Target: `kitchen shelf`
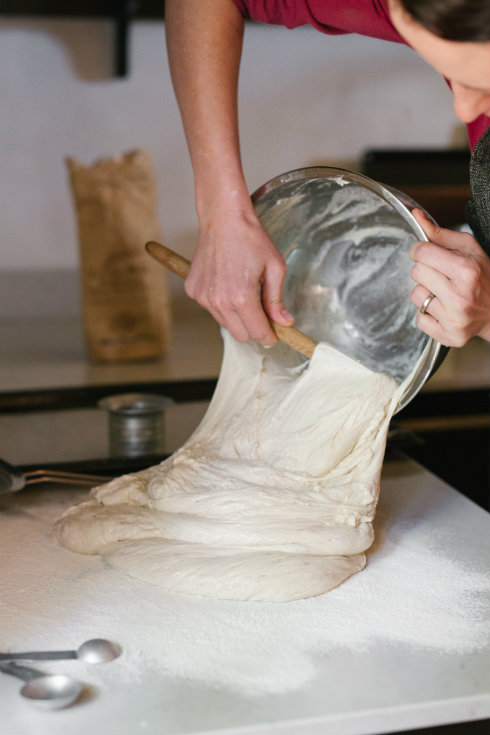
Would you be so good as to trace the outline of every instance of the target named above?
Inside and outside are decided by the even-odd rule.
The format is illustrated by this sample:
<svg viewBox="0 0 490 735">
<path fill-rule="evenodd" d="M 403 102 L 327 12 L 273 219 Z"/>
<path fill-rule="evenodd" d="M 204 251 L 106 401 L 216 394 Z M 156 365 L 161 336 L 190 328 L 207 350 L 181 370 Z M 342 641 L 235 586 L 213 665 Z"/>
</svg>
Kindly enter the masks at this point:
<svg viewBox="0 0 490 735">
<path fill-rule="evenodd" d="M 70 0 L 66 3 L 62 0 L 3 0 L 0 12 L 1 15 L 61 17 L 113 17 L 118 13 L 123 5 L 132 17 L 151 19 L 164 19 L 164 0 Z"/>
<path fill-rule="evenodd" d="M 129 62 L 129 26 L 131 21 L 140 19 L 155 20 L 164 20 L 164 0 L 73 0 L 66 2 L 59 0 L 3 0 L 0 11 L 0 15 L 22 17 L 75 18 L 108 18 L 114 21 L 114 72 L 117 77 L 123 77 L 128 74 Z"/>
</svg>

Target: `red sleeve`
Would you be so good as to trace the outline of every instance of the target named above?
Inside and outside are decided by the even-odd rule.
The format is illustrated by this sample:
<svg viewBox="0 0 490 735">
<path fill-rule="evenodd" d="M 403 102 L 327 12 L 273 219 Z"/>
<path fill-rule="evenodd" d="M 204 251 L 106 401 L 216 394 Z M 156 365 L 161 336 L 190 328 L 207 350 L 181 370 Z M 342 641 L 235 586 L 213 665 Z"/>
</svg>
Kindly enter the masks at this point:
<svg viewBox="0 0 490 735">
<path fill-rule="evenodd" d="M 242 14 L 242 15 L 246 16 L 247 14 L 245 6 L 243 2 L 240 1 L 242 0 L 233 0 L 235 4 L 238 8 Z"/>
<path fill-rule="evenodd" d="M 332 35 L 352 33 L 398 42 L 404 42 L 392 24 L 388 12 L 387 0 L 321 0 L 233 0 L 245 17 L 267 24 L 281 25 L 291 29 L 303 25 L 309 25 L 326 34 Z"/>
<path fill-rule="evenodd" d="M 292 28 L 309 23 L 309 15 L 307 3 L 303 0 L 299 2 L 283 2 L 283 0 L 233 0 L 245 17 L 250 18 L 261 23 L 281 25 Z"/>
</svg>

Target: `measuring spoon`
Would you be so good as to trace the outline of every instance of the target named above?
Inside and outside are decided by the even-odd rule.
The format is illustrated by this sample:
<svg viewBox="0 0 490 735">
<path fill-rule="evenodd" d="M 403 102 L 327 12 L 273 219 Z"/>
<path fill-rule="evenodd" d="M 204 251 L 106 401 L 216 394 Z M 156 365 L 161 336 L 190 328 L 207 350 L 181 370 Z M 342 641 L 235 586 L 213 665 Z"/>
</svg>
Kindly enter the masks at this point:
<svg viewBox="0 0 490 735">
<path fill-rule="evenodd" d="M 0 458 L 0 494 L 5 494 L 17 492 L 28 485 L 43 483 L 52 483 L 82 485 L 94 485 L 108 482 L 112 478 L 105 476 L 93 475 L 63 471 L 39 469 L 23 472 L 18 468 L 14 467 L 4 460 Z"/>
<path fill-rule="evenodd" d="M 7 663 L 0 663 L 0 671 L 18 678 L 26 682 L 20 690 L 20 694 L 38 708 L 45 710 L 60 709 L 71 705 L 80 695 L 85 687 L 82 683 L 68 676 L 59 674 L 49 675 L 32 668 L 17 664 L 12 661 Z"/>
<path fill-rule="evenodd" d="M 123 651 L 120 645 L 105 639 L 92 639 L 85 642 L 76 650 L 60 651 L 47 651 L 12 653 L 0 653 L 0 661 L 10 661 L 19 659 L 38 660 L 55 660 L 78 659 L 86 663 L 97 664 L 111 661 L 119 657 Z"/>
</svg>

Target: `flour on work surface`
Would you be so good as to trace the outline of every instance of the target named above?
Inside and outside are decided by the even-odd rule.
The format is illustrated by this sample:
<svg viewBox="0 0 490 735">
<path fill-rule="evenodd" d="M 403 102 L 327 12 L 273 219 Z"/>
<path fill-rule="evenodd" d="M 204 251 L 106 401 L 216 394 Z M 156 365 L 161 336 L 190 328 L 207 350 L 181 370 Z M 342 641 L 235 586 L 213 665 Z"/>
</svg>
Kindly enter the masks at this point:
<svg viewBox="0 0 490 735">
<path fill-rule="evenodd" d="M 327 594 L 284 604 L 216 600 L 172 593 L 110 569 L 96 557 L 71 554 L 48 540 L 47 529 L 69 504 L 84 497 L 80 489 L 27 489 L 2 501 L 10 505 L 2 509 L 2 597 L 5 601 L 2 619 L 4 650 L 33 650 L 70 649 L 91 638 L 104 637 L 121 643 L 124 655 L 109 665 L 95 666 L 76 661 L 57 661 L 52 673 L 67 673 L 98 688 L 104 698 L 123 683 L 132 690 L 155 680 L 170 697 L 181 691 L 181 701 L 187 702 L 199 688 L 222 690 L 247 698 L 303 691 L 311 703 L 311 687 L 333 702 L 344 693 L 352 698 L 374 674 L 378 687 L 390 689 L 393 658 L 399 668 L 393 687 L 413 686 L 414 671 L 446 680 L 448 656 L 460 657 L 461 671 L 470 671 L 474 657 L 481 657 L 481 679 L 488 681 L 487 647 L 490 641 L 490 576 L 484 548 L 488 525 L 482 511 L 433 476 L 427 483 L 427 473 L 411 463 L 386 463 L 375 525 L 376 536 L 366 569 Z M 458 544 L 452 536 L 460 531 L 466 541 Z M 355 688 L 345 693 L 345 676 Z"/>
<path fill-rule="evenodd" d="M 224 332 L 225 354 L 217 389 L 204 420 L 184 446 L 163 463 L 138 473 L 123 476 L 93 490 L 87 501 L 68 510 L 55 524 L 54 533 L 59 543 L 81 554 L 99 554 L 116 568 L 167 589 L 199 596 L 243 600 L 284 601 L 316 596 L 329 591 L 365 566 L 365 551 L 373 541 L 372 525 L 379 493 L 379 481 L 389 422 L 405 387 L 388 376 L 373 372 L 325 344 L 319 345 L 309 363 L 299 362 L 295 352 L 280 344 L 269 351 L 250 343 L 240 344 Z"/>
</svg>

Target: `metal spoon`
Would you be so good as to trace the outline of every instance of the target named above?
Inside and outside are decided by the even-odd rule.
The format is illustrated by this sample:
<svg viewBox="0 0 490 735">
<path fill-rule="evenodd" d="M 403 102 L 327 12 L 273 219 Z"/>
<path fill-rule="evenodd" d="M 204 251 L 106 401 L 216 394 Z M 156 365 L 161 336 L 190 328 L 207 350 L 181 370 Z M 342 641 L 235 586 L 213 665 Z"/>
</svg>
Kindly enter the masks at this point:
<svg viewBox="0 0 490 735">
<path fill-rule="evenodd" d="M 111 478 L 106 476 L 92 475 L 61 471 L 40 469 L 23 472 L 18 468 L 14 467 L 4 460 L 0 458 L 0 494 L 5 494 L 17 492 L 28 485 L 43 483 L 55 483 L 81 485 L 94 485 L 108 482 Z"/>
<path fill-rule="evenodd" d="M 86 663 L 97 664 L 111 661 L 119 657 L 123 651 L 120 645 L 105 639 L 92 639 L 85 642 L 76 650 L 62 651 L 47 651 L 12 653 L 0 653 L 0 661 L 10 661 L 19 659 L 38 660 L 55 660 L 78 659 Z"/>
<path fill-rule="evenodd" d="M 70 705 L 79 697 L 84 688 L 84 684 L 63 674 L 48 675 L 35 669 L 17 664 L 13 662 L 0 663 L 0 672 L 15 676 L 26 682 L 20 691 L 21 696 L 27 699 L 34 705 L 40 709 L 47 710 L 61 709 Z"/>
</svg>

